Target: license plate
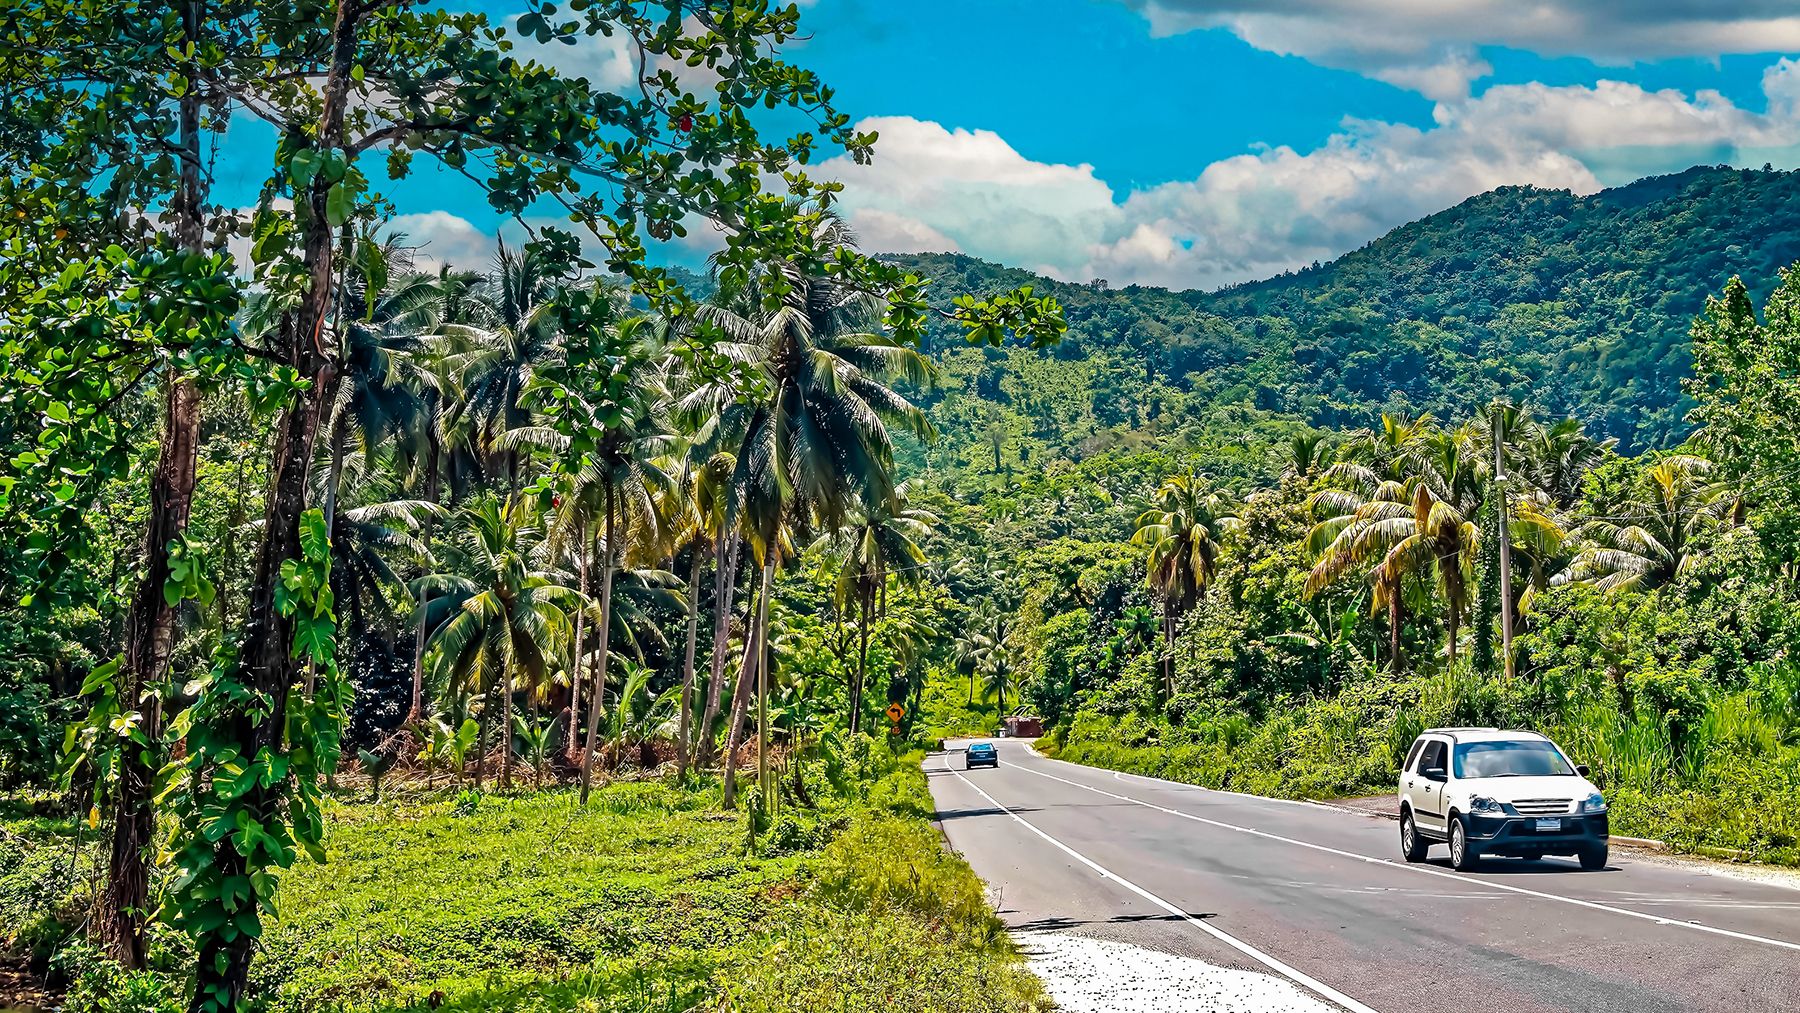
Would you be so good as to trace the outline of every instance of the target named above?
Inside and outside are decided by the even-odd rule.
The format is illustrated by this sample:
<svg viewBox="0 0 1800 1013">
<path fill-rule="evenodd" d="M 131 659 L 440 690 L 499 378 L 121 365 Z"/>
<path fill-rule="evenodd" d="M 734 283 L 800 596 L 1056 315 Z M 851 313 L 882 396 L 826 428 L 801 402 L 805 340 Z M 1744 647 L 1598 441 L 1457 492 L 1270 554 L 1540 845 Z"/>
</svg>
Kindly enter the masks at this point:
<svg viewBox="0 0 1800 1013">
<path fill-rule="evenodd" d="M 1539 832 L 1559 832 L 1562 828 L 1562 822 L 1560 818 L 1539 818 L 1535 820 L 1535 829 Z"/>
</svg>

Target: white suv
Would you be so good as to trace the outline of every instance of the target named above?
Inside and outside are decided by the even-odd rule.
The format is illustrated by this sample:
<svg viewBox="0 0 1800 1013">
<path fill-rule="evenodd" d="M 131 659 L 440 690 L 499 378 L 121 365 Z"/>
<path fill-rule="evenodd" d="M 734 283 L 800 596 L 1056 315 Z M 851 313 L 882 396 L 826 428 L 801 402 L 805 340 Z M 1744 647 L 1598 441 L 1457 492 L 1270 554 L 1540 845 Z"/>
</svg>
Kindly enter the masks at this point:
<svg viewBox="0 0 1800 1013">
<path fill-rule="evenodd" d="M 1609 830 L 1606 801 L 1588 778 L 1589 768 L 1571 763 L 1555 743 L 1536 733 L 1485 728 L 1441 728 L 1424 731 L 1411 747 L 1399 778 L 1401 852 L 1409 863 L 1423 861 L 1432 842 L 1448 843 L 1452 865 L 1461 870 L 1471 869 L 1484 854 L 1532 858 L 1555 855 L 1578 857 L 1583 870 L 1602 870 L 1608 862 Z"/>
</svg>

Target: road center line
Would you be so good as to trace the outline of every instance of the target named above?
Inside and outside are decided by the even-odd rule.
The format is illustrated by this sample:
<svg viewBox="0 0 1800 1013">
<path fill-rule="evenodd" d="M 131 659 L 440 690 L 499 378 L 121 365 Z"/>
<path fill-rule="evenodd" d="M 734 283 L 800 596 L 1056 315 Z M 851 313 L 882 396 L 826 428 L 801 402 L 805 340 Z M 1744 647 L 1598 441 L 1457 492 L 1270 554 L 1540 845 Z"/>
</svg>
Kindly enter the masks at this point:
<svg viewBox="0 0 1800 1013">
<path fill-rule="evenodd" d="M 1192 917 L 1189 913 L 1100 865 L 1019 816 L 960 772 L 953 769 L 945 755 L 943 769 L 968 785 L 996 808 L 1027 829 L 1096 873 L 1102 878 L 1113 882 L 1304 987 L 1354 1013 L 1378 1013 L 1373 1009 L 1200 919 Z"/>
<path fill-rule="evenodd" d="M 1671 919 L 1663 916 L 1466 876 L 1433 868 L 1363 855 L 1255 829 L 1217 821 L 1073 781 L 1009 761 L 1002 761 L 1006 766 L 1105 796 L 1199 823 L 1373 864 L 1379 864 L 1411 872 L 1454 880 L 1461 883 L 1553 901 L 1734 939 L 1773 946 L 1793 951 L 1800 951 L 1800 943 L 1739 932 L 1692 921 Z"/>
</svg>

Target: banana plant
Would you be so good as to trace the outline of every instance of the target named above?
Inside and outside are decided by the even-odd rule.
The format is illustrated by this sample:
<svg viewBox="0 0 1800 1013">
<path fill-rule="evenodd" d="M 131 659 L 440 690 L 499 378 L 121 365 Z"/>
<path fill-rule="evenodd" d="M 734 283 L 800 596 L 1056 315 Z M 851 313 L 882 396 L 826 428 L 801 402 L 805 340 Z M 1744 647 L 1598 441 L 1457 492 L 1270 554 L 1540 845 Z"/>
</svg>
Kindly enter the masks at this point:
<svg viewBox="0 0 1800 1013">
<path fill-rule="evenodd" d="M 479 723 L 473 718 L 465 718 L 461 725 L 454 729 L 441 718 L 435 718 L 426 724 L 430 734 L 430 740 L 421 752 L 420 757 L 430 771 L 443 766 L 453 771 L 453 778 L 460 776 L 467 753 L 474 745 L 479 733 Z"/>
</svg>

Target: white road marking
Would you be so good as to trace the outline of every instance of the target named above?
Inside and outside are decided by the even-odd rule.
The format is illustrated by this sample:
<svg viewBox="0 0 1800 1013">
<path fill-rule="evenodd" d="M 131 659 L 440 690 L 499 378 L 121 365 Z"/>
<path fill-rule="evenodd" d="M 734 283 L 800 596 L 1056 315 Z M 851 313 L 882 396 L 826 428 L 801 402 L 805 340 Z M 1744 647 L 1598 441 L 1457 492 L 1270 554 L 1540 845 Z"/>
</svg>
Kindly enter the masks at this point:
<svg viewBox="0 0 1800 1013">
<path fill-rule="evenodd" d="M 1492 890 L 1508 892 L 1644 920 L 1660 925 L 1679 927 L 1739 940 L 1763 944 L 1800 952 L 1800 943 L 1729 930 L 1689 920 L 1679 920 L 1653 914 L 1471 877 L 1424 866 L 1377 858 L 1202 817 L 1066 779 L 1016 763 L 1005 762 L 1006 766 L 1115 799 L 1138 805 L 1191 821 L 1355 860 L 1453 880 L 1466 885 L 1477 885 Z"/>
<path fill-rule="evenodd" d="M 1027 829 L 1096 873 L 1103 879 L 1111 880 L 1131 892 L 1306 988 L 1354 1013 L 1377 1013 L 1372 1008 L 1338 991 L 1274 957 L 1199 919 L 1193 917 L 1186 911 L 1105 868 L 1024 819 L 1000 802 L 961 772 L 951 768 L 945 758 L 944 769 L 968 785 L 996 808 Z"/>
<path fill-rule="evenodd" d="M 1119 780 L 1128 777 L 1144 780 L 1164 789 L 1187 789 L 1265 802 L 1304 807 L 1317 807 L 1319 803 L 1307 800 L 1289 799 L 1245 793 L 1180 782 L 1127 772 L 1113 771 L 1114 779 Z M 1051 759 L 1040 754 L 1040 758 Z"/>
</svg>

